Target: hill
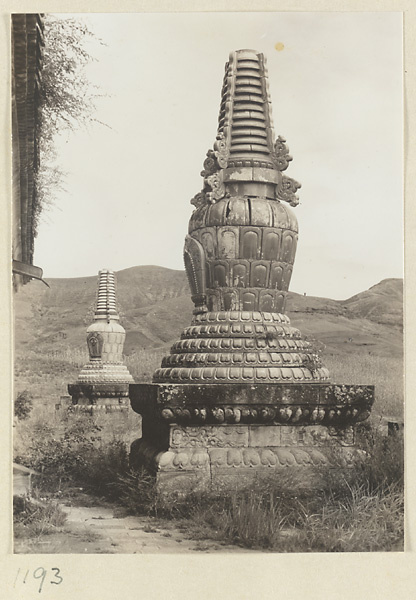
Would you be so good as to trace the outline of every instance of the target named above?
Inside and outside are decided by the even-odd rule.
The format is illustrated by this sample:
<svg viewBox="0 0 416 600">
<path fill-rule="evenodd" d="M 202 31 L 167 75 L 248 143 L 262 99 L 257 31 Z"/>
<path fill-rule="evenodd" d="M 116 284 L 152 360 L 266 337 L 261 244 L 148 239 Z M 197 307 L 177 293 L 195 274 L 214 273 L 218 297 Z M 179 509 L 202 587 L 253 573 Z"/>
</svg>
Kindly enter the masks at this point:
<svg viewBox="0 0 416 600">
<path fill-rule="evenodd" d="M 357 352 L 374 353 L 385 356 L 402 354 L 403 285 L 401 279 L 386 279 L 371 288 L 344 301 L 340 301 L 289 293 L 287 311 L 293 325 L 300 328 L 303 334 L 316 339 L 325 344 L 327 352 L 338 354 Z M 139 266 L 117 272 L 117 295 L 123 324 L 127 333 L 125 354 L 144 349 L 168 348 L 179 336 L 183 328 L 190 323 L 193 308 L 185 272 L 154 266 Z M 85 330 L 92 320 L 96 292 L 97 276 L 81 278 L 49 279 L 50 289 L 37 281 L 33 281 L 21 289 L 15 296 L 15 340 L 16 350 L 31 350 L 44 353 L 72 348 L 85 348 Z"/>
</svg>

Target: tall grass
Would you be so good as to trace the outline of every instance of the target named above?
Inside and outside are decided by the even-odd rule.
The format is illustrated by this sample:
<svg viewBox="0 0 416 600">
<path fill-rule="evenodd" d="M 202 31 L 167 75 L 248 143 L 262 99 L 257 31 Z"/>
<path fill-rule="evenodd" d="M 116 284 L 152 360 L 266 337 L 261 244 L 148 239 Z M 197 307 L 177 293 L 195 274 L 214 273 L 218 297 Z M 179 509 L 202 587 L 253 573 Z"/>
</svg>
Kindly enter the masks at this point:
<svg viewBox="0 0 416 600">
<path fill-rule="evenodd" d="M 62 528 L 66 521 L 67 515 L 57 503 L 53 501 L 39 501 L 22 496 L 18 496 L 13 498 L 14 534 L 15 539 L 39 537 L 54 533 Z"/>
<path fill-rule="evenodd" d="M 53 404 L 62 395 L 67 395 L 67 384 L 76 382 L 80 369 L 89 361 L 88 352 L 84 349 L 68 348 L 64 350 L 42 354 L 34 352 L 18 352 L 15 358 L 15 394 L 28 390 L 36 402 L 37 398 L 44 403 Z M 150 351 L 140 350 L 131 355 L 124 357 L 124 361 L 136 382 L 151 382 L 154 371 L 160 366 L 163 357 L 169 350 Z"/>
<path fill-rule="evenodd" d="M 337 383 L 374 385 L 376 398 L 373 408 L 373 416 L 377 417 L 382 416 L 403 417 L 404 403 L 404 383 L 403 360 L 397 357 L 387 357 L 365 354 L 356 355 L 340 355 L 328 354 L 323 357 L 324 364 L 329 369 L 332 382 Z"/>
<path fill-rule="evenodd" d="M 400 433 L 386 439 L 373 432 L 367 441 L 368 458 L 347 469 L 305 471 L 289 470 L 273 477 L 249 484 L 245 489 L 192 494 L 186 498 L 164 498 L 158 508 L 159 513 L 187 519 L 188 528 L 200 535 L 212 537 L 249 548 L 258 548 L 282 552 L 339 552 L 398 551 L 403 549 L 404 527 L 403 519 L 404 499 L 403 439 Z M 314 485 L 309 484 L 313 477 Z"/>
<path fill-rule="evenodd" d="M 154 351 L 140 350 L 133 354 L 124 358 L 126 364 L 134 379 L 138 382 L 151 382 L 155 370 L 160 367 L 162 359 L 169 352 L 168 348 L 167 350 L 160 350 Z"/>
</svg>

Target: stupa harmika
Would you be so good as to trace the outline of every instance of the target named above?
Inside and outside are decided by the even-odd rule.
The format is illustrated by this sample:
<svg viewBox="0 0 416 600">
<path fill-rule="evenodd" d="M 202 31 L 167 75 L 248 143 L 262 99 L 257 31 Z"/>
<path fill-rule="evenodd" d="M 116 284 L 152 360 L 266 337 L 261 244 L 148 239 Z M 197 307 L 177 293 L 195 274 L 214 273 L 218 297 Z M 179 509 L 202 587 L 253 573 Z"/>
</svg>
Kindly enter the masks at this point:
<svg viewBox="0 0 416 600">
<path fill-rule="evenodd" d="M 130 385 L 132 408 L 143 416 L 143 436 L 133 444 L 131 457 L 134 465 L 145 467 L 155 474 L 161 490 L 182 490 L 188 486 L 244 480 L 254 474 L 276 473 L 289 466 L 330 464 L 334 443 L 347 462 L 353 456 L 355 437 L 354 424 L 368 417 L 374 397 L 373 386 L 330 385 L 328 370 L 318 364 L 310 346 L 285 315 L 286 297 L 292 273 L 298 235 L 297 219 L 288 205 L 296 206 L 299 183 L 283 174 L 292 159 L 283 138 L 274 136 L 265 57 L 252 49 L 231 52 L 225 72 L 217 136 L 212 150 L 208 151 L 202 173 L 204 189 L 191 200 L 194 208 L 185 242 L 184 259 L 195 307 L 192 322 L 156 371 L 152 384 Z"/>
<path fill-rule="evenodd" d="M 106 269 L 99 272 L 99 276 L 96 305 L 93 323 L 87 328 L 87 343 L 90 357 L 89 361 L 82 369 L 75 384 L 67 385 L 74 404 L 81 406 L 89 406 L 115 408 L 128 407 L 129 384 L 134 381 L 126 366 L 122 362 L 125 337 L 125 331 L 119 322 L 119 316 L 116 303 L 115 276 L 114 272 Z"/>
</svg>

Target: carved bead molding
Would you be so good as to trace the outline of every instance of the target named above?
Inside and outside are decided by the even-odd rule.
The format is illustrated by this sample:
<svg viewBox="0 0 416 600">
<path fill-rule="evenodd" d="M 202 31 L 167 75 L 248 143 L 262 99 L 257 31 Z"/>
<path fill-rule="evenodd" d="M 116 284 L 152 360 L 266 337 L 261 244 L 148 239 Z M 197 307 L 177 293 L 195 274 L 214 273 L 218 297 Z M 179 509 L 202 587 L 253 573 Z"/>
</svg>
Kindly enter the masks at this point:
<svg viewBox="0 0 416 600">
<path fill-rule="evenodd" d="M 234 424 L 293 425 L 312 425 L 316 424 L 344 426 L 367 420 L 372 405 L 360 404 L 354 405 L 323 406 L 275 405 L 257 405 L 207 406 L 186 404 L 185 408 L 168 404 L 158 409 L 158 418 L 167 423 L 176 423 L 184 425 L 219 424 Z"/>
<path fill-rule="evenodd" d="M 281 424 L 287 425 L 316 424 L 339 426 L 344 426 L 365 420 L 369 415 L 374 399 L 374 386 L 336 385 L 317 383 L 313 385 L 295 384 L 268 384 L 249 386 L 243 383 L 213 385 L 208 383 L 196 385 L 170 383 L 172 384 L 134 384 L 130 386 L 130 396 L 133 410 L 148 419 L 187 425 L 255 423 L 266 425 Z"/>
</svg>

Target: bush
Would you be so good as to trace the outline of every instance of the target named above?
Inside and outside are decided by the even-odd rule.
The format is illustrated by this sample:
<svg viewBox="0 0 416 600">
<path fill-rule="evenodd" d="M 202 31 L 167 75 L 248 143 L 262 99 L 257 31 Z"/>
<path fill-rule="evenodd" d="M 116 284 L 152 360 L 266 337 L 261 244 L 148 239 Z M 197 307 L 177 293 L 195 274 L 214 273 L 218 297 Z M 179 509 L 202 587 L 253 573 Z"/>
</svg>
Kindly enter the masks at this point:
<svg viewBox="0 0 416 600">
<path fill-rule="evenodd" d="M 159 499 L 157 494 L 155 478 L 143 469 L 138 470 L 130 469 L 119 475 L 111 486 L 114 497 L 126 510 L 130 514 L 158 515 L 158 510 Z"/>
<path fill-rule="evenodd" d="M 39 484 L 44 491 L 55 492 L 64 487 L 81 486 L 92 493 L 99 495 L 105 495 L 119 475 L 128 470 L 128 456 L 125 444 L 115 439 L 103 444 L 101 433 L 101 427 L 95 423 L 93 419 L 84 414 L 77 416 L 73 415 L 64 423 L 62 432 L 58 434 L 44 422 L 38 424 L 44 435 L 37 435 L 35 431 L 23 455 L 17 456 L 16 461 L 37 471 L 42 475 Z"/>
<path fill-rule="evenodd" d="M 25 496 L 14 496 L 13 501 L 14 532 L 15 538 L 29 537 L 33 537 L 52 533 L 65 524 L 67 516 L 57 504 L 50 500 L 41 502 L 38 502 Z"/>
<path fill-rule="evenodd" d="M 17 396 L 14 405 L 14 413 L 15 417 L 19 420 L 23 420 L 28 418 L 30 414 L 33 409 L 33 398 L 27 389 L 17 394 Z"/>
</svg>

